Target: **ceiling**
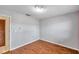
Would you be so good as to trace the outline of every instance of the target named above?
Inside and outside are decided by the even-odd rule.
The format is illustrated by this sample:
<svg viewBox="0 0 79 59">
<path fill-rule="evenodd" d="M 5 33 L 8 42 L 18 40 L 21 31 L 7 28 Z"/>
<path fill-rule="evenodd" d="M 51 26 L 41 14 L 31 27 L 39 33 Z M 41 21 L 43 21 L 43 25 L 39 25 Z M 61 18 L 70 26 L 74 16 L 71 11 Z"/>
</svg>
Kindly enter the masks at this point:
<svg viewBox="0 0 79 59">
<path fill-rule="evenodd" d="M 1 5 L 0 8 L 3 9 L 12 11 L 24 14 L 26 14 L 24 15 L 28 14 L 32 17 L 39 19 L 43 19 L 50 18 L 51 17 L 60 15 L 73 12 L 79 11 L 79 6 L 75 5 L 45 5 L 45 11 L 40 13 L 41 12 L 37 12 L 33 9 L 34 7 L 34 5 Z"/>
</svg>

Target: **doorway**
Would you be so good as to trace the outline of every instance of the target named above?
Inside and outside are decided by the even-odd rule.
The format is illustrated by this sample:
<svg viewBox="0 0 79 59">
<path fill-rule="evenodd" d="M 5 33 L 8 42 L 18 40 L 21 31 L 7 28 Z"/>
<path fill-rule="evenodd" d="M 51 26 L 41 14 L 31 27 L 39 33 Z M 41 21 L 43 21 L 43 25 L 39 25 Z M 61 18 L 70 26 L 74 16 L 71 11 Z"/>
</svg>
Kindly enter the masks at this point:
<svg viewBox="0 0 79 59">
<path fill-rule="evenodd" d="M 10 22 L 9 17 L 4 16 L 0 16 L 0 53 L 3 53 L 9 50 L 9 37 L 10 35 L 9 36 L 10 28 L 9 30 Z"/>
</svg>

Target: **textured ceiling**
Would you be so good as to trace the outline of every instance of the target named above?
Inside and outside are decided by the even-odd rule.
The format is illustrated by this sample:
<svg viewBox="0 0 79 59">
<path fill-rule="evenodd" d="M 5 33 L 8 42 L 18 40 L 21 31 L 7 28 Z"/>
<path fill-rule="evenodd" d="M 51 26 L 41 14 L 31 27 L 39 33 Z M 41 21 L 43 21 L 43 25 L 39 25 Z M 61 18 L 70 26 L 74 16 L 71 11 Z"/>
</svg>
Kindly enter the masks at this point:
<svg viewBox="0 0 79 59">
<path fill-rule="evenodd" d="M 40 13 L 35 11 L 34 8 L 33 10 L 34 5 L 2 5 L 4 6 L 0 6 L 1 9 L 3 9 L 16 12 L 24 14 L 29 14 L 27 15 L 38 19 L 43 19 L 50 18 L 51 17 L 60 15 L 68 13 L 75 12 L 79 10 L 79 6 L 73 5 L 45 5 L 45 11 Z"/>
</svg>

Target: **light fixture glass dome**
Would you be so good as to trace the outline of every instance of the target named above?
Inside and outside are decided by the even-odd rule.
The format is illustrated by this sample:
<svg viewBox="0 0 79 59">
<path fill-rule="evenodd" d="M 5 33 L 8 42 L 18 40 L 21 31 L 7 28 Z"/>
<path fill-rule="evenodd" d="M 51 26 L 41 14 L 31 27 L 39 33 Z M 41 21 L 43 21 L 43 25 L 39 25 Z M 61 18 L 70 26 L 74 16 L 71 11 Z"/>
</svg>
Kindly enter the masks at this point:
<svg viewBox="0 0 79 59">
<path fill-rule="evenodd" d="M 35 11 L 38 12 L 44 12 L 45 11 L 45 7 L 42 5 L 35 5 L 34 8 Z"/>
</svg>

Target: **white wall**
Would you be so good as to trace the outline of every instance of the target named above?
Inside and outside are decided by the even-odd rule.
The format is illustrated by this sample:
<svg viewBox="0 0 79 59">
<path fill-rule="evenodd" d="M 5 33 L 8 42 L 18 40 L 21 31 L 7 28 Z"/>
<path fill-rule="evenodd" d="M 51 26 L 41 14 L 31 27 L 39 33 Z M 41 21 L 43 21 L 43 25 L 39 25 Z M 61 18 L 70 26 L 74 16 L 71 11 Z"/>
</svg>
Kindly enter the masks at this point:
<svg viewBox="0 0 79 59">
<path fill-rule="evenodd" d="M 41 39 L 46 40 L 48 41 L 57 43 L 67 46 L 74 48 L 79 48 L 79 40 L 77 36 L 78 36 L 78 32 L 77 27 L 78 29 L 77 25 L 78 27 L 78 23 L 77 23 L 79 18 L 77 17 L 79 16 L 78 13 L 73 13 L 69 14 L 61 15 L 59 16 L 50 18 L 50 19 L 41 20 L 40 26 L 41 24 L 40 28 L 41 26 Z"/>
<path fill-rule="evenodd" d="M 11 28 L 10 35 L 11 33 L 10 40 L 10 48 L 13 49 L 14 49 L 21 46 L 25 44 L 29 44 L 27 43 L 40 39 L 41 36 L 41 39 L 45 39 L 45 40 L 53 42 L 62 44 L 67 46 L 74 47 L 72 48 L 79 48 L 79 47 L 78 47 L 79 43 L 78 44 L 79 41 L 77 37 L 78 35 L 77 36 L 78 32 L 78 28 L 77 30 L 78 26 L 77 28 L 78 24 L 77 22 L 78 18 L 78 13 L 76 13 L 68 14 L 56 17 L 53 18 L 53 17 L 49 19 L 41 20 L 39 25 L 39 21 L 36 19 L 29 17 L 26 16 L 22 14 L 15 12 L 3 10 L 0 10 L 0 15 L 3 16 L 11 16 L 11 23 L 10 30 Z"/>
<path fill-rule="evenodd" d="M 6 16 L 11 16 L 11 22 L 10 26 L 11 24 L 10 29 L 11 29 L 10 34 L 11 35 L 10 38 L 10 48 L 13 49 L 14 49 L 21 46 L 25 44 L 29 44 L 28 43 L 39 39 L 39 24 L 38 20 L 30 17 L 28 17 L 19 13 L 15 12 L 8 11 L 4 10 L 0 10 L 0 15 L 3 16 L 1 15 Z"/>
</svg>

